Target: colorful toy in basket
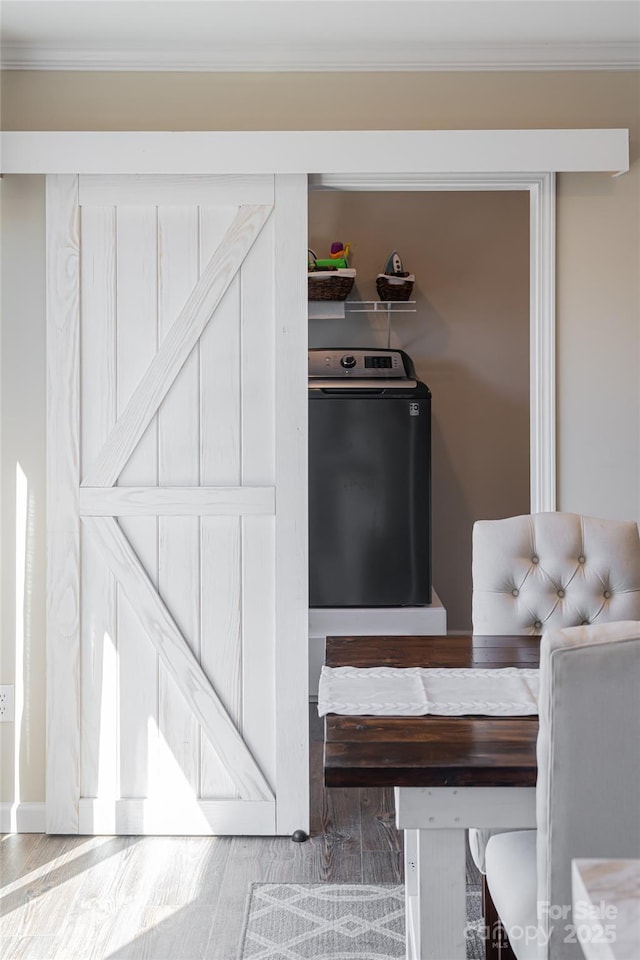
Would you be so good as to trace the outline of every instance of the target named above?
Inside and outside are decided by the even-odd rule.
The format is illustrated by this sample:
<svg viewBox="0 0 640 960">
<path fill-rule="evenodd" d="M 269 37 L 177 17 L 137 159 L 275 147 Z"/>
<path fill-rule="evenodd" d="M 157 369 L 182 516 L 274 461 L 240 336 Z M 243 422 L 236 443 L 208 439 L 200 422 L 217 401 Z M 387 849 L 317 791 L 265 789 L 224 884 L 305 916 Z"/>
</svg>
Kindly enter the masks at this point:
<svg viewBox="0 0 640 960">
<path fill-rule="evenodd" d="M 386 262 L 383 273 L 379 274 L 376 280 L 376 287 L 381 301 L 409 301 L 412 291 L 415 277 L 404 270 L 402 262 L 398 253 L 395 249 L 389 256 Z"/>
<path fill-rule="evenodd" d="M 324 270 L 329 269 L 346 269 L 349 267 L 348 260 L 350 249 L 350 243 L 344 244 L 340 241 L 331 243 L 330 257 L 326 259 L 315 259 L 316 269 Z"/>
<path fill-rule="evenodd" d="M 314 251 L 308 249 L 308 299 L 312 301 L 327 300 L 344 300 L 352 289 L 356 273 L 354 269 L 349 268 L 348 259 L 351 245 L 340 242 L 331 243 L 330 257 L 325 259 L 318 259 Z"/>
</svg>

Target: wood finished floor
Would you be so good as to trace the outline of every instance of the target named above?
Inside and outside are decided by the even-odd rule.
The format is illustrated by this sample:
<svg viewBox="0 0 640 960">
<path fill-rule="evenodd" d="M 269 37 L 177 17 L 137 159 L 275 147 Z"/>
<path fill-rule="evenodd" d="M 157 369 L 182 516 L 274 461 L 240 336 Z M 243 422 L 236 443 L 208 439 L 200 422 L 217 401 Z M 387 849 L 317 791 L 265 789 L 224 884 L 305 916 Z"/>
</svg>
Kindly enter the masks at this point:
<svg viewBox="0 0 640 960">
<path fill-rule="evenodd" d="M 287 838 L 229 838 L 48 837 L 40 834 L 6 835 L 1 841 L 0 957 L 10 960 L 236 960 L 249 885 L 253 881 L 311 882 L 316 881 L 388 883 L 402 882 L 402 839 L 393 825 L 393 795 L 391 790 L 325 789 L 322 783 L 322 725 L 311 709 L 311 840 L 300 845 Z M 468 881 L 477 884 L 478 878 L 471 863 L 468 867 Z"/>
</svg>

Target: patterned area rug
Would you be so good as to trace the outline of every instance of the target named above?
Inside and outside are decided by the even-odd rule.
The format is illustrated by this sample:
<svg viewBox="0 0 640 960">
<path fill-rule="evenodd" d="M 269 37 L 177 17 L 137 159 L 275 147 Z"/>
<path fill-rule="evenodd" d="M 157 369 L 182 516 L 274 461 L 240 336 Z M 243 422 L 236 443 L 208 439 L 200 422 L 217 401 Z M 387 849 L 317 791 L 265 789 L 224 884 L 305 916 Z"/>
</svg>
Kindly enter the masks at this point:
<svg viewBox="0 0 640 960">
<path fill-rule="evenodd" d="M 290 884 L 284 883 L 253 883 L 250 890 L 248 908 L 239 956 L 239 960 L 392 960 L 405 957 L 404 912 L 404 888 L 400 885 L 337 884 L 325 883 Z M 481 915 L 480 892 L 467 893 L 467 957 L 471 960 L 484 956 L 481 934 Z"/>
</svg>

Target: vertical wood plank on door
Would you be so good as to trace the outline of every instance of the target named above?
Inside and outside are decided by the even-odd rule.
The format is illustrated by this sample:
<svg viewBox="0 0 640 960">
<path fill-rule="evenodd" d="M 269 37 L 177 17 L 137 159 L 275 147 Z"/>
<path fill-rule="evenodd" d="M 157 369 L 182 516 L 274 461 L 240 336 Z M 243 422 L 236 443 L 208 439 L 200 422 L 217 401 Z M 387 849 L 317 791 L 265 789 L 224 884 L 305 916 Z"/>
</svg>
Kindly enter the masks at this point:
<svg viewBox="0 0 640 960">
<path fill-rule="evenodd" d="M 200 403 L 201 485 L 240 485 L 240 277 L 236 275 L 203 334 L 200 343 Z M 240 522 L 231 518 L 201 518 L 201 663 L 233 719 L 238 722 L 241 718 L 240 528 Z M 237 207 L 202 207 L 200 211 L 200 269 L 204 269 L 237 214 Z M 238 797 L 237 790 L 208 741 L 202 738 L 201 789 L 203 798 Z"/>
<path fill-rule="evenodd" d="M 81 727 L 82 733 L 81 796 L 116 799 L 117 793 L 117 714 L 118 708 L 116 630 L 116 585 L 113 577 L 90 537 L 81 530 L 82 593 L 81 600 L 81 676 L 82 698 Z M 115 364 L 116 359 L 115 244 L 115 207 L 82 207 L 81 319 L 81 467 L 85 471 L 95 459 L 115 422 L 116 413 Z"/>
<path fill-rule="evenodd" d="M 50 833 L 77 833 L 80 786 L 80 638 L 79 634 L 80 578 L 78 496 L 79 480 L 79 284 L 80 280 L 78 183 L 76 175 L 47 176 L 46 185 L 47 244 L 46 248 L 47 316 L 47 703 L 46 830 Z"/>
<path fill-rule="evenodd" d="M 309 814 L 308 759 L 308 730 L 300 721 L 308 701 L 307 679 L 308 661 L 307 411 L 307 344 L 305 256 L 307 241 L 307 176 L 291 174 L 275 176 L 275 262 L 277 266 L 275 297 L 276 336 L 276 473 L 277 495 L 276 531 L 276 726 L 277 832 L 286 833 L 298 828 L 308 830 Z"/>
<path fill-rule="evenodd" d="M 277 709 L 275 663 L 276 634 L 275 625 L 275 521 L 273 516 L 242 517 L 242 595 L 243 647 L 242 698 L 243 708 L 242 723 L 243 737 L 278 799 L 275 736 L 275 717 Z M 289 690 L 286 695 L 296 697 L 296 690 Z"/>
<path fill-rule="evenodd" d="M 200 339 L 201 449 L 201 484 L 206 485 L 236 485 L 240 483 L 240 385 L 239 381 L 240 369 L 240 277 L 236 274 Z M 237 214 L 237 206 L 201 207 L 200 212 L 200 271 L 204 270 Z"/>
<path fill-rule="evenodd" d="M 275 336 L 276 318 L 274 314 L 274 220 L 270 219 L 266 224 L 241 268 L 241 332 L 242 350 L 240 358 L 241 368 L 242 437 L 241 442 L 242 483 L 246 485 L 274 484 L 275 475 Z"/>
<path fill-rule="evenodd" d="M 200 657 L 200 526 L 198 516 L 159 518 L 159 591 L 196 657 Z M 200 478 L 199 446 L 199 344 L 196 344 L 161 406 L 158 413 L 159 467 L 159 486 L 197 486 Z M 174 207 L 158 208 L 158 314 L 160 343 L 166 337 L 198 279 L 198 207 Z M 159 685 L 160 774 L 165 789 L 176 789 L 176 773 L 180 770 L 183 778 L 180 785 L 195 795 L 199 795 L 200 741 L 199 727 L 190 705 L 185 700 L 164 666 L 160 662 Z"/>
<path fill-rule="evenodd" d="M 117 408 L 120 415 L 157 350 L 157 213 L 155 208 L 137 207 L 119 207 L 117 211 L 117 307 L 118 325 L 117 348 Z M 118 592 L 118 630 L 120 709 L 120 796 L 132 798 L 146 798 L 157 788 L 158 716 L 157 688 L 158 678 L 158 660 L 156 652 L 141 627 L 135 614 L 119 587 Z M 121 473 L 117 485 L 132 486 L 156 485 L 158 476 L 157 418 L 154 418 Z M 157 586 L 157 519 L 153 517 L 122 517 L 119 523 L 152 580 Z"/>
<path fill-rule="evenodd" d="M 240 575 L 241 549 L 239 516 L 237 517 L 202 518 L 202 634 L 206 649 L 202 665 L 233 721 L 239 726 L 241 719 L 241 642 Z M 202 798 L 237 798 L 239 794 L 234 783 L 220 763 L 212 746 L 203 737 Z"/>
<path fill-rule="evenodd" d="M 241 272 L 241 460 L 243 485 L 271 484 L 275 482 L 275 335 L 276 319 L 274 315 L 274 219 L 266 224 L 244 263 Z M 275 525 L 273 517 L 244 517 L 242 523 L 242 594 L 243 600 L 242 673 L 243 735 L 274 789 L 276 785 L 275 736 L 274 714 L 276 709 L 275 678 Z M 265 724 L 265 716 L 272 721 Z"/>
</svg>

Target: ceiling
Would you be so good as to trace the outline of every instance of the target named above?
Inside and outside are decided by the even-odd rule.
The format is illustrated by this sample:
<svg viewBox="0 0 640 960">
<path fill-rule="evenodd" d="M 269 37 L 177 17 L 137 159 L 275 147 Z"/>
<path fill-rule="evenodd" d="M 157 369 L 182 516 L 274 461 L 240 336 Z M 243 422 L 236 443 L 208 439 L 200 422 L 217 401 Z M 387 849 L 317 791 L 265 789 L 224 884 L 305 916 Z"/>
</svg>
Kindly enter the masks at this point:
<svg viewBox="0 0 640 960">
<path fill-rule="evenodd" d="M 62 0 L 4 0 L 0 6 L 3 68 L 13 69 L 264 70 L 554 69 L 636 69 L 640 67 L 640 0 L 344 0 Z"/>
</svg>

